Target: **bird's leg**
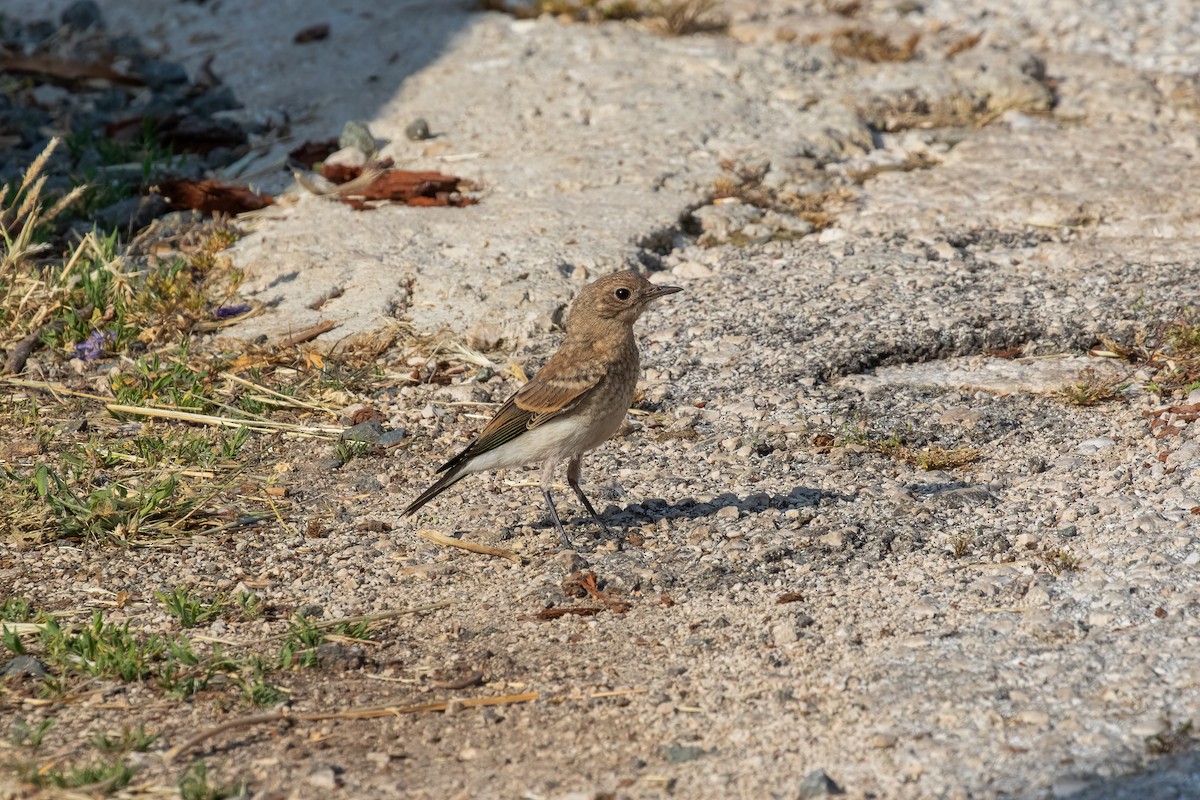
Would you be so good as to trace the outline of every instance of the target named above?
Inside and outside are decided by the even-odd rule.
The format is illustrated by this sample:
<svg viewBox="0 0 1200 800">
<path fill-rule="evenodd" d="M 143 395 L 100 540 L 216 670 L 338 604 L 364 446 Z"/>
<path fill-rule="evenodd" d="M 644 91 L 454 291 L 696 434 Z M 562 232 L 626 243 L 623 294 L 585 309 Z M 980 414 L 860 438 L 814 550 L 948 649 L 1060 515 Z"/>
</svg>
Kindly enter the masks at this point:
<svg viewBox="0 0 1200 800">
<path fill-rule="evenodd" d="M 594 509 L 589 500 L 582 490 L 580 484 L 582 456 L 577 456 L 569 461 L 567 472 L 569 484 L 593 519 L 609 537 L 614 535 L 612 531 Z"/>
<path fill-rule="evenodd" d="M 557 463 L 553 460 L 548 460 L 544 466 L 542 479 L 541 490 L 547 505 L 550 517 L 566 547 L 574 550 L 574 545 L 566 533 L 557 513 L 550 491 L 553 481 L 554 469 Z"/>
</svg>

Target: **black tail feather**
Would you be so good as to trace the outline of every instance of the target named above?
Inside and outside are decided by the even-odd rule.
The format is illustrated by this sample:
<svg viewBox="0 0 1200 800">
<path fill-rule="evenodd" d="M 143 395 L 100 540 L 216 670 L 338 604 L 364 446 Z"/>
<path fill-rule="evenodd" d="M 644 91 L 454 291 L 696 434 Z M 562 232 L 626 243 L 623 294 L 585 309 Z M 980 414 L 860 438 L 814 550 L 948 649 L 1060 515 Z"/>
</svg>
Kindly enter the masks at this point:
<svg viewBox="0 0 1200 800">
<path fill-rule="evenodd" d="M 409 516 L 442 492 L 465 477 L 465 473 L 448 472 L 425 491 L 402 512 L 402 516 Z"/>
</svg>

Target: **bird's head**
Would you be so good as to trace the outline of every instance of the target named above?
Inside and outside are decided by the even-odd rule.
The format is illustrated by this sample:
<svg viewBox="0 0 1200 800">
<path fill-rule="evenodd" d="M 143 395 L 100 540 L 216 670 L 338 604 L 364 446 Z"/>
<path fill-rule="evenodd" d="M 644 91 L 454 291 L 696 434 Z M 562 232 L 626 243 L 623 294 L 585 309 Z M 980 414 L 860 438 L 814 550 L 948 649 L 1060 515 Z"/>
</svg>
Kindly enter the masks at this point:
<svg viewBox="0 0 1200 800">
<path fill-rule="evenodd" d="M 631 327 L 645 310 L 651 302 L 663 296 L 681 291 L 681 287 L 656 285 L 637 273 L 628 270 L 607 275 L 586 286 L 572 304 L 567 321 L 568 333 L 598 332 L 614 326 Z"/>
</svg>

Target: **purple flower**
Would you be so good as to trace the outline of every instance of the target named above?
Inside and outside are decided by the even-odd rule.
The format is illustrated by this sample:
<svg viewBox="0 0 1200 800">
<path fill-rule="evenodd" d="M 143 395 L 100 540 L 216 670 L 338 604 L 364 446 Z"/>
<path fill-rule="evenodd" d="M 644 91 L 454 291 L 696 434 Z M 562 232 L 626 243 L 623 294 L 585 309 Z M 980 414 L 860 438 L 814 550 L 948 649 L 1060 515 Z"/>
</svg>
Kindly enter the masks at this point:
<svg viewBox="0 0 1200 800">
<path fill-rule="evenodd" d="M 251 309 L 251 305 L 247 304 L 240 304 L 242 305 L 224 306 L 216 309 L 215 316 L 219 319 L 227 319 L 245 313 Z"/>
<path fill-rule="evenodd" d="M 102 355 L 105 345 L 112 343 L 115 339 L 115 335 L 110 331 L 95 331 L 82 342 L 74 346 L 74 357 L 87 361 L 95 360 Z"/>
</svg>

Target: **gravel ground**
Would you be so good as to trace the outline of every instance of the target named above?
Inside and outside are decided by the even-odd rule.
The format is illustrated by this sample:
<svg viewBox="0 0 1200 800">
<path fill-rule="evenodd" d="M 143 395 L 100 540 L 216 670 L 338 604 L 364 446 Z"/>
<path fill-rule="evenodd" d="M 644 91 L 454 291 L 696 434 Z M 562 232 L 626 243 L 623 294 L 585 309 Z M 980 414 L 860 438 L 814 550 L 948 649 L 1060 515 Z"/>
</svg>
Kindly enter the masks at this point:
<svg viewBox="0 0 1200 800">
<path fill-rule="evenodd" d="M 581 550 L 562 554 L 527 473 L 471 477 L 407 523 L 395 516 L 483 421 L 478 417 L 515 387 L 499 378 L 459 386 L 387 388 L 370 400 L 412 444 L 332 470 L 323 445 L 259 441 L 256 465 L 281 469 L 302 516 L 289 525 L 168 550 L 94 551 L 69 547 L 0 550 L 0 580 L 48 607 L 84 607 L 126 590 L 134 599 L 113 615 L 153 629 L 170 624 L 148 591 L 183 584 L 229 591 L 244 583 L 282 610 L 318 605 L 325 619 L 447 600 L 451 607 L 389 622 L 363 652 L 287 677 L 294 712 L 539 691 L 534 703 L 380 719 L 267 726 L 216 737 L 195 752 L 263 797 L 810 798 L 840 790 L 850 798 L 1182 798 L 1200 795 L 1200 769 L 1183 727 L 1199 718 L 1200 421 L 1156 439 L 1144 413 L 1171 404 L 1131 370 L 1124 402 L 1081 409 L 1046 391 L 1072 381 L 1099 334 L 1130 338 L 1196 302 L 1197 221 L 1187 193 L 1197 182 L 1194 71 L 1200 28 L 1192 4 L 1050 4 L 928 3 L 920 15 L 868 3 L 860 16 L 871 21 L 980 32 L 1011 88 L 1047 87 L 1024 78 L 1039 60 L 1056 83 L 1054 108 L 999 109 L 991 125 L 871 133 L 853 113 L 829 121 L 843 150 L 822 179 L 925 152 L 938 163 L 847 183 L 853 197 L 824 229 L 781 235 L 785 222 L 732 202 L 701 207 L 725 138 L 755 127 L 730 124 L 679 148 L 634 103 L 612 109 L 614 125 L 656 141 L 629 155 L 589 138 L 581 169 L 638 158 L 675 159 L 683 177 L 611 222 L 579 211 L 593 197 L 620 205 L 622 189 L 524 203 L 528 186 L 549 185 L 571 150 L 547 122 L 545 155 L 491 175 L 501 188 L 474 211 L 417 219 L 405 209 L 364 218 L 303 202 L 284 221 L 264 222 L 245 254 L 290 253 L 251 279 L 304 270 L 303 249 L 320 263 L 395 258 L 395 251 L 434 288 L 444 269 L 482 287 L 471 309 L 524 328 L 509 350 L 532 368 L 554 349 L 547 316 L 591 272 L 646 251 L 637 238 L 668 229 L 653 266 L 687 291 L 650 310 L 641 323 L 646 391 L 626 432 L 588 457 L 583 475 L 599 508 L 628 534 L 623 544 L 602 538 L 563 490 L 558 494 Z M 730 2 L 734 38 L 662 43 L 636 31 L 524 22 L 514 28 L 557 68 L 596 47 L 587 85 L 638 83 L 615 66 L 623 56 L 692 65 L 681 86 L 741 63 L 752 123 L 771 128 L 753 71 L 787 50 L 774 31 L 842 23 L 772 3 Z M 48 738 L 143 719 L 174 745 L 198 728 L 246 711 L 209 703 L 167 704 L 139 686 L 67 708 Z M 853 108 L 867 86 L 894 93 L 916 79 L 980 87 L 979 68 L 926 59 L 902 67 L 838 62 L 812 81 L 820 108 Z M 448 81 L 491 83 L 475 66 L 512 46 L 510 21 L 484 15 L 460 34 L 473 55 L 441 60 L 406 86 L 410 102 Z M 543 609 L 587 605 L 563 578 L 585 567 L 626 611 L 530 620 Z M 771 162 L 765 183 L 780 191 L 811 175 L 784 157 L 789 127 L 743 143 Z M 912 448 L 976 449 L 979 459 L 956 469 L 922 471 L 886 448 L 894 437 Z M 425 527 L 518 552 L 522 564 L 435 546 L 413 534 Z M 512 255 L 462 273 L 481 240 L 504 236 Z M 278 624 L 216 622 L 207 633 L 220 637 L 278 633 Z M 587 253 L 563 257 L 564 271 L 546 253 L 590 225 Z M 487 126 L 463 112 L 463 146 L 486 140 Z M 542 79 L 530 69 L 505 78 L 526 93 Z M 545 212 L 547 233 L 531 237 L 527 214 Z M 785 116 L 807 143 L 812 121 Z M 447 689 L 478 672 L 483 688 Z M 566 102 L 545 82 L 546 108 Z M 672 89 L 648 85 L 645 103 Z M 168 775 L 151 754 L 148 775 Z M 1183 751 L 1159 758 L 1164 740 Z"/>
</svg>

